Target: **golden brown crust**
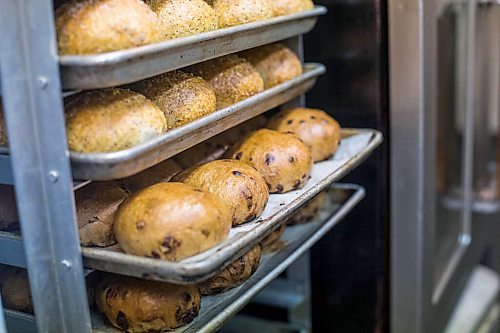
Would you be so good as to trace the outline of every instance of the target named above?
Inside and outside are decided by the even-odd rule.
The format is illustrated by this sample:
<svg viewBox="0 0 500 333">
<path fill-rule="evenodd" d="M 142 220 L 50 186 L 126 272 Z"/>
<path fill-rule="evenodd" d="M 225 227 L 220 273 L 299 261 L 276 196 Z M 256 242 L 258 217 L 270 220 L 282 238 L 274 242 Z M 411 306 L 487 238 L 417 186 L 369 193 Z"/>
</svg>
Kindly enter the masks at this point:
<svg viewBox="0 0 500 333">
<path fill-rule="evenodd" d="M 200 77 L 195 76 L 191 74 L 176 70 L 145 80 L 139 82 L 130 86 L 130 89 L 145 96 L 153 101 L 165 114 L 166 118 L 173 118 L 175 122 L 175 127 L 183 125 L 213 112 L 216 110 L 216 97 L 212 87 L 204 80 Z"/>
<path fill-rule="evenodd" d="M 219 294 L 242 284 L 252 276 L 258 268 L 261 257 L 261 248 L 258 244 L 244 255 L 233 262 L 222 271 L 213 277 L 199 284 L 202 295 L 212 295 Z"/>
<path fill-rule="evenodd" d="M 268 124 L 268 128 L 282 132 L 291 132 L 301 139 L 311 150 L 311 154 L 314 162 L 322 161 L 331 157 L 338 148 L 341 138 L 341 129 L 339 123 L 325 112 L 319 109 L 301 108 L 294 108 L 280 112 L 273 117 Z"/>
<path fill-rule="evenodd" d="M 158 164 L 135 175 L 117 181 L 126 188 L 129 192 L 136 192 L 150 186 L 160 182 L 168 182 L 172 176 L 181 171 L 182 167 L 176 163 L 173 159 L 168 159 Z"/>
<path fill-rule="evenodd" d="M 273 17 L 272 7 L 269 0 L 212 0 L 212 5 L 218 17 L 218 22 L 219 28 L 223 28 L 266 19 Z"/>
<path fill-rule="evenodd" d="M 59 54 L 91 54 L 107 52 L 141 46 L 159 41 L 161 37 L 158 18 L 149 7 L 139 0 L 72 0 L 59 7 L 56 11 L 56 24 Z"/>
<path fill-rule="evenodd" d="M 273 244 L 274 244 L 279 241 L 284 232 L 286 228 L 286 224 L 282 223 L 278 228 L 271 233 L 259 243 L 262 247 L 264 251 L 269 250 L 267 249 L 272 249 Z"/>
<path fill-rule="evenodd" d="M 173 329 L 189 323 L 197 316 L 201 305 L 201 297 L 199 289 L 192 285 L 180 286 L 154 281 L 148 281 L 124 276 L 108 275 L 99 284 L 96 291 L 96 302 L 101 312 L 105 314 L 112 325 L 127 332 L 160 332 Z"/>
<path fill-rule="evenodd" d="M 158 183 L 143 190 L 129 197 L 119 208 L 116 214 L 114 227 L 116 239 L 123 250 L 128 253 L 137 255 L 176 261 L 198 254 L 223 242 L 228 236 L 231 225 L 230 209 L 217 196 L 183 183 Z"/>
<path fill-rule="evenodd" d="M 68 145 L 71 151 L 88 153 L 97 152 L 111 152 L 125 149 L 149 140 L 165 132 L 169 127 L 162 111 L 153 103 L 141 95 L 124 89 L 106 89 L 81 93 L 70 100 L 66 105 L 66 128 L 68 139 Z"/>
<path fill-rule="evenodd" d="M 266 89 L 267 89 L 301 75 L 303 71 L 301 63 L 296 54 L 288 48 L 281 44 L 269 44 L 264 46 L 259 47 L 240 53 L 240 56 L 244 58 L 252 64 L 262 77 Z"/>
<path fill-rule="evenodd" d="M 203 0 L 146 0 L 146 2 L 158 16 L 162 33 L 165 40 L 192 35 L 216 29 L 218 28 L 218 19 L 212 7 Z"/>
<path fill-rule="evenodd" d="M 210 83 L 215 92 L 217 100 L 217 110 L 233 104 L 249 97 L 264 90 L 264 84 L 260 75 L 250 63 L 236 55 L 231 55 L 225 56 L 194 65 L 188 68 L 189 71 L 202 77 Z"/>
<path fill-rule="evenodd" d="M 314 8 L 314 4 L 312 0 L 272 0 L 271 4 L 273 16 L 277 16 L 286 15 L 306 10 L 310 10 Z"/>
<path fill-rule="evenodd" d="M 118 207 L 127 197 L 129 192 L 112 182 L 92 182 L 75 192 L 76 210 L 80 242 L 84 246 L 99 246 L 104 247 L 116 244 L 113 228 L 113 222 L 115 213 Z"/>
<path fill-rule="evenodd" d="M 3 306 L 10 309 L 33 314 L 33 309 L 32 300 L 27 272 L 25 269 L 2 265 L 1 268 L 1 278 L 0 276 L 1 292 Z"/>
<path fill-rule="evenodd" d="M 233 160 L 224 159 L 214 161 L 193 167 L 173 177 L 173 181 L 182 182 L 202 189 L 216 195 L 230 207 L 231 213 L 232 225 L 235 226 L 246 222 L 260 216 L 267 203 L 269 195 L 265 181 L 259 173 L 253 168 L 245 163 Z"/>
<path fill-rule="evenodd" d="M 251 133 L 247 137 L 235 145 L 230 153 L 231 158 L 239 160 L 248 164 L 255 168 L 264 178 L 271 193 L 282 193 L 302 188 L 308 180 L 312 169 L 312 161 L 309 149 L 294 135 L 266 129 L 261 129 Z"/>
<path fill-rule="evenodd" d="M 14 190 L 12 186 L 0 185 L 0 230 L 4 230 L 19 229 L 19 218 L 17 212 L 16 202 Z"/>
<path fill-rule="evenodd" d="M 6 127 L 3 112 L 2 101 L 0 98 L 0 146 L 8 146 L 8 141 Z"/>
<path fill-rule="evenodd" d="M 287 221 L 287 225 L 294 225 L 303 224 L 309 222 L 319 215 L 320 210 L 325 200 L 325 195 L 323 191 L 314 198 L 299 210 L 296 215 L 295 215 Z"/>
</svg>

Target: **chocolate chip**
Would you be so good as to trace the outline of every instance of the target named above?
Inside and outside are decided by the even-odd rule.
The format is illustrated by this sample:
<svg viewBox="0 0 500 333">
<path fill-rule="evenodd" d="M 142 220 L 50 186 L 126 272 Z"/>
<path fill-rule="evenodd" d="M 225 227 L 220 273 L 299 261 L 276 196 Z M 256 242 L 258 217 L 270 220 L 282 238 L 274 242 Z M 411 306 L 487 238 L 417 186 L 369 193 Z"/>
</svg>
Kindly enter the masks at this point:
<svg viewBox="0 0 500 333">
<path fill-rule="evenodd" d="M 249 157 L 249 161 L 252 161 L 254 159 L 251 157 Z"/>
<path fill-rule="evenodd" d="M 284 188 L 283 189 L 283 185 L 279 184 L 276 186 L 277 193 L 281 193 L 282 192 Z"/>
<path fill-rule="evenodd" d="M 181 245 L 181 241 L 178 240 L 171 236 L 166 236 L 161 244 L 162 248 L 162 251 L 164 254 L 172 251 L 179 247 Z"/>
<path fill-rule="evenodd" d="M 299 180 L 295 180 L 293 185 L 293 189 L 298 189 L 301 183 L 301 181 Z"/>
<path fill-rule="evenodd" d="M 310 116 L 310 119 L 316 119 L 316 117 L 314 116 Z"/>
<path fill-rule="evenodd" d="M 198 313 L 197 309 L 192 308 L 186 310 L 185 313 L 181 314 L 176 312 L 176 319 L 181 323 L 185 324 L 190 323 L 193 319 L 197 317 Z"/>
<path fill-rule="evenodd" d="M 208 290 L 208 294 L 211 294 L 212 295 L 221 293 L 226 290 L 225 289 L 224 287 L 213 287 Z"/>
<path fill-rule="evenodd" d="M 143 229 L 145 226 L 146 225 L 144 221 L 138 221 L 136 224 L 136 228 L 139 230 Z"/>
<path fill-rule="evenodd" d="M 293 120 L 291 119 L 287 121 L 288 126 L 289 125 L 293 123 Z"/>
<path fill-rule="evenodd" d="M 291 164 L 292 163 L 295 161 L 295 158 L 293 157 L 289 157 L 288 160 Z"/>
<path fill-rule="evenodd" d="M 191 297 L 192 298 L 190 294 L 188 292 L 184 292 L 183 294 L 183 298 L 185 302 L 187 302 L 191 301 Z"/>
<path fill-rule="evenodd" d="M 239 171 L 236 170 L 231 173 L 236 176 L 240 176 L 243 174 Z"/>
<path fill-rule="evenodd" d="M 242 152 L 238 152 L 235 157 L 236 160 L 240 160 L 242 156 Z"/>
<path fill-rule="evenodd" d="M 271 163 L 275 160 L 275 157 L 274 156 L 270 154 L 266 154 L 265 157 L 265 164 L 268 165 Z"/>
<path fill-rule="evenodd" d="M 288 131 L 286 132 L 284 133 L 286 134 L 296 134 L 292 131 Z"/>
<path fill-rule="evenodd" d="M 205 237 L 208 237 L 210 234 L 211 233 L 207 230 L 206 229 L 202 229 L 201 232 Z"/>
<path fill-rule="evenodd" d="M 160 258 L 160 254 L 157 252 L 153 250 L 151 253 L 151 255 L 152 257 L 157 259 Z"/>
<path fill-rule="evenodd" d="M 259 264 L 260 263 L 256 262 L 251 266 L 251 275 L 253 275 L 256 271 L 258 268 Z"/>
<path fill-rule="evenodd" d="M 303 174 L 302 177 L 302 179 L 305 179 L 306 178 L 306 174 Z"/>
<path fill-rule="evenodd" d="M 300 120 L 300 124 L 306 123 L 305 122 L 305 120 Z"/>
<path fill-rule="evenodd" d="M 99 217 L 95 216 L 90 219 L 88 221 L 89 224 L 94 223 L 98 221 L 99 221 Z"/>
<path fill-rule="evenodd" d="M 116 322 L 117 326 L 126 331 L 129 327 L 129 324 L 127 319 L 125 315 L 122 311 L 118 311 L 117 317 L 116 318 Z"/>
</svg>

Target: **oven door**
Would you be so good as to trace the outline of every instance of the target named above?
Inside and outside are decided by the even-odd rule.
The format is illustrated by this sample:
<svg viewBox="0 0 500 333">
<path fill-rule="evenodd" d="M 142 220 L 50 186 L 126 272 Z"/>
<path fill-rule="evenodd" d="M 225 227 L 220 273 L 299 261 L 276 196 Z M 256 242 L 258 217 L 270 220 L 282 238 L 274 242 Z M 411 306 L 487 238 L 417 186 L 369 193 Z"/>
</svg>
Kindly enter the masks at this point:
<svg viewBox="0 0 500 333">
<path fill-rule="evenodd" d="M 489 254 L 500 243 L 498 222 L 499 216 L 495 172 L 500 172 L 495 163 L 499 111 L 500 7 L 495 2 L 432 0 L 389 0 L 391 134 L 391 327 L 393 332 L 443 332 L 474 267 L 488 262 Z"/>
</svg>

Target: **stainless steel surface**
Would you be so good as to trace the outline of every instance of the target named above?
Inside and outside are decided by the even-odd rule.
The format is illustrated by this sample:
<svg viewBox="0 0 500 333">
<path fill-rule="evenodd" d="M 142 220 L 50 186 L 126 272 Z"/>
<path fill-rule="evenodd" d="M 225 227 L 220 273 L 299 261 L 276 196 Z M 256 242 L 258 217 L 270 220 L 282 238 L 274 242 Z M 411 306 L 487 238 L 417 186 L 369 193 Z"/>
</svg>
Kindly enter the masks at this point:
<svg viewBox="0 0 500 333">
<path fill-rule="evenodd" d="M 0 12 L 0 27 L 3 32 L 0 48 L 0 62 L 2 81 L 2 99 L 10 146 L 12 150 L 11 160 L 17 201 L 21 203 L 18 210 L 24 237 L 24 249 L 28 268 L 33 305 L 38 317 L 36 323 L 39 332 L 89 332 L 91 328 L 79 241 L 76 224 L 69 156 L 64 128 L 64 119 L 56 49 L 52 0 L 4 0 Z"/>
<path fill-rule="evenodd" d="M 3 309 L 3 306 L 1 300 L 1 296 L 0 298 L 0 309 L 1 313 L 0 314 L 0 333 L 7 333 L 6 325 L 5 320 Z M 0 88 L 1 90 L 1 85 Z"/>
<path fill-rule="evenodd" d="M 37 332 L 35 319 L 32 315 L 19 312 L 7 309 L 4 309 L 4 312 L 8 331 L 12 333 L 35 333 Z"/>
<path fill-rule="evenodd" d="M 492 218 L 495 208 L 480 206 L 473 193 L 489 183 L 484 171 L 487 167 L 487 159 L 482 154 L 491 147 L 486 147 L 487 123 L 479 100 L 484 79 L 477 76 L 479 68 L 487 73 L 490 69 L 482 57 L 474 56 L 484 51 L 479 41 L 483 38 L 482 26 L 486 21 L 477 14 L 478 1 L 472 0 L 449 7 L 439 7 L 431 0 L 389 0 L 390 46 L 391 148 L 391 221 L 392 228 L 391 245 L 391 331 L 396 332 L 442 332 L 472 269 L 489 250 L 485 240 L 492 231 L 483 220 Z M 448 146 L 441 141 L 443 130 L 452 133 Z M 445 154 L 455 155 L 443 169 L 442 159 Z M 458 14 L 447 22 L 445 17 L 451 10 Z M 483 215 L 485 208 L 491 209 L 490 215 Z M 440 117 L 445 113 L 453 114 L 447 118 Z M 441 89 L 447 85 L 446 93 Z M 448 29 L 443 35 L 441 29 Z"/>
<path fill-rule="evenodd" d="M 232 229 L 228 240 L 217 246 L 196 256 L 177 262 L 171 262 L 125 254 L 114 247 L 110 248 L 83 248 L 85 267 L 127 275 L 182 284 L 187 284 L 201 281 L 210 277 L 247 251 L 277 227 L 309 200 L 326 188 L 333 182 L 338 180 L 369 156 L 372 151 L 382 142 L 382 136 L 380 132 L 373 130 L 355 130 L 344 130 L 344 134 L 352 135 L 343 139 L 340 147 L 333 159 L 315 164 L 310 180 L 303 189 L 281 194 L 271 194 L 268 203 L 261 217 L 254 221 Z"/>
<path fill-rule="evenodd" d="M 319 16 L 326 13 L 326 8 L 317 5 L 314 9 L 298 13 L 213 31 L 136 48 L 95 55 L 64 55 L 59 57 L 63 85 L 64 89 L 90 89 L 110 87 L 129 83 L 206 60 L 247 49 L 278 41 L 309 32 L 314 26 Z"/>
<path fill-rule="evenodd" d="M 0 152 L 0 184 L 3 184 L 12 185 L 14 180 L 13 179 L 10 157 L 7 155 L 2 155 Z"/>
<path fill-rule="evenodd" d="M 333 185 L 333 191 L 329 191 L 328 198 L 319 218 L 311 223 L 287 228 L 282 238 L 283 246 L 280 250 L 263 256 L 258 270 L 244 285 L 217 296 L 205 297 L 202 301 L 202 306 L 199 316 L 190 324 L 173 332 L 213 332 L 222 326 L 224 322 L 235 314 L 271 281 L 305 253 L 308 249 L 344 218 L 347 213 L 353 209 L 364 196 L 364 189 L 356 185 L 348 184 Z M 103 324 L 101 315 L 93 314 L 94 332 L 98 333 L 116 332 L 117 330 Z M 345 191 L 346 199 L 341 202 L 331 202 L 335 195 Z"/>
<path fill-rule="evenodd" d="M 325 72 L 325 66 L 318 64 L 306 64 L 302 75 L 244 100 L 229 107 L 217 111 L 183 126 L 172 130 L 148 142 L 119 152 L 86 154 L 70 152 L 74 179 L 106 180 L 125 177 L 136 173 L 152 166 L 219 133 L 244 121 L 271 109 L 307 91 L 312 88 L 318 76 Z"/>
<path fill-rule="evenodd" d="M 391 298 L 390 302 L 391 332 L 419 333 L 434 332 L 425 326 L 431 316 L 426 301 L 431 299 L 432 285 L 424 283 L 425 278 L 432 277 L 432 267 L 429 262 L 434 254 L 432 244 L 423 243 L 433 239 L 433 221 L 432 202 L 433 196 L 429 188 L 433 181 L 431 158 L 434 152 L 429 148 L 435 141 L 429 128 L 434 128 L 435 98 L 433 91 L 435 87 L 435 61 L 436 23 L 435 2 L 431 0 L 389 0 L 389 52 L 390 125 L 391 141 L 390 145 L 391 191 Z"/>
</svg>

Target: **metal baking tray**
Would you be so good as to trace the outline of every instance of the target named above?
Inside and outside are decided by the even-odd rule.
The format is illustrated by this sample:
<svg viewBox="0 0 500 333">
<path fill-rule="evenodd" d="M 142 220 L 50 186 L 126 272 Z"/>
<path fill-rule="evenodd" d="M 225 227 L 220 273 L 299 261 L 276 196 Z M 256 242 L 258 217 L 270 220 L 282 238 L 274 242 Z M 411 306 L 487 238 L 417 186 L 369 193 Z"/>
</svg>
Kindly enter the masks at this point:
<svg viewBox="0 0 500 333">
<path fill-rule="evenodd" d="M 334 157 L 329 160 L 317 163 L 313 167 L 311 178 L 303 189 L 281 194 L 272 194 L 262 215 L 253 221 L 237 227 L 232 228 L 228 239 L 221 244 L 200 254 L 178 262 L 173 262 L 137 256 L 123 253 L 118 246 L 103 248 L 83 247 L 84 265 L 88 268 L 115 273 L 180 284 L 188 284 L 203 281 L 214 275 L 250 249 L 315 196 L 350 171 L 365 159 L 382 141 L 382 134 L 376 130 L 366 129 L 345 129 L 340 147 Z"/>
<path fill-rule="evenodd" d="M 126 177 L 132 175 L 150 167 L 236 125 L 284 103 L 304 93 L 313 87 L 318 77 L 327 70 L 322 64 L 304 64 L 304 73 L 300 76 L 248 98 L 240 102 L 196 120 L 181 127 L 169 131 L 164 134 L 149 141 L 122 151 L 107 153 L 80 153 L 70 152 L 74 179 L 108 180 Z"/>
<path fill-rule="evenodd" d="M 268 284 L 296 260 L 315 243 L 337 224 L 363 199 L 365 192 L 362 187 L 352 184 L 337 184 L 327 189 L 327 197 L 317 219 L 306 224 L 288 227 L 281 239 L 281 248 L 277 251 L 263 255 L 258 269 L 251 278 L 241 286 L 216 296 L 203 297 L 199 315 L 193 322 L 174 331 L 178 333 L 185 332 L 214 332 L 223 325 L 225 321 L 237 312 Z M 5 308 L 5 315 L 8 326 L 14 332 L 36 333 L 34 316 L 10 310 Z M 105 323 L 103 317 L 95 308 L 91 313 L 94 333 L 114 333 L 120 331 Z"/>
<path fill-rule="evenodd" d="M 293 14 L 208 32 L 135 48 L 94 55 L 63 55 L 59 57 L 62 85 L 64 89 L 92 89 L 110 87 L 130 83 L 213 58 L 278 41 L 309 32 L 315 25 L 319 16 L 328 12 L 324 6 L 316 6 L 314 9 Z"/>
<path fill-rule="evenodd" d="M 109 180 L 123 178 L 135 174 L 161 162 L 197 144 L 245 121 L 282 104 L 310 90 L 314 85 L 318 77 L 327 71 L 324 65 L 313 63 L 304 64 L 304 73 L 300 76 L 264 91 L 226 108 L 220 110 L 175 129 L 169 131 L 149 141 L 122 151 L 106 153 L 80 153 L 70 152 L 73 178 L 83 180 Z M 0 171 L 10 171 L 9 151 L 7 147 L 0 147 L 0 167 L 4 167 Z"/>
</svg>

